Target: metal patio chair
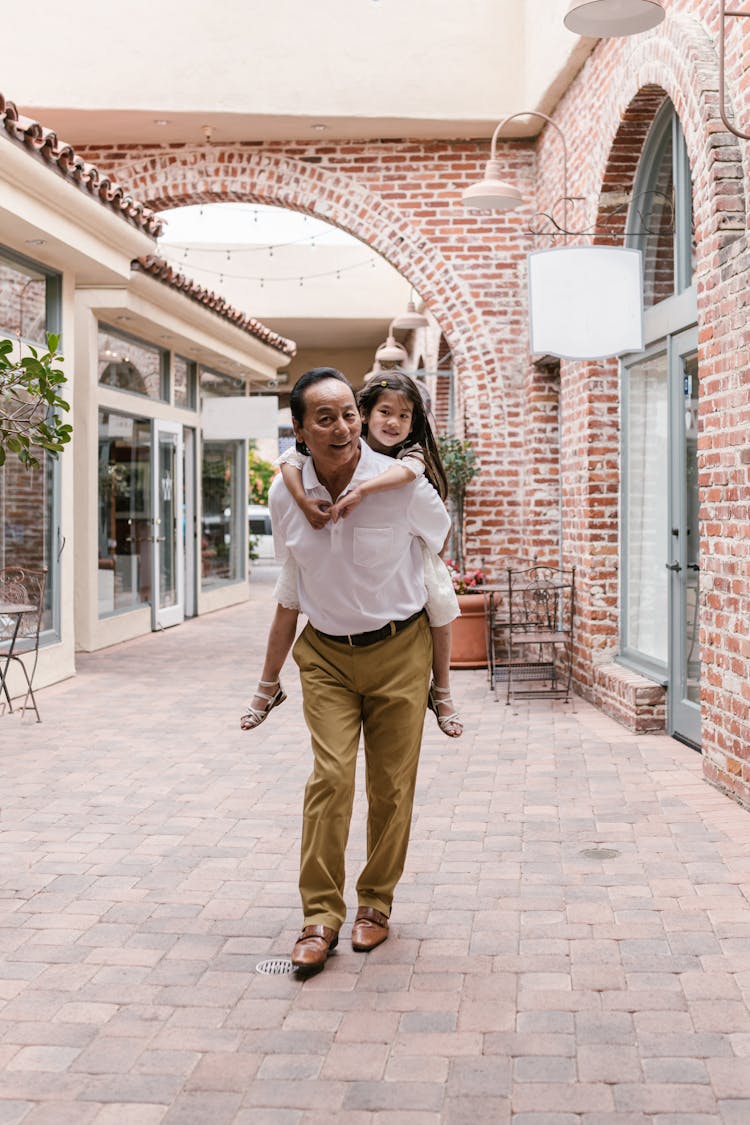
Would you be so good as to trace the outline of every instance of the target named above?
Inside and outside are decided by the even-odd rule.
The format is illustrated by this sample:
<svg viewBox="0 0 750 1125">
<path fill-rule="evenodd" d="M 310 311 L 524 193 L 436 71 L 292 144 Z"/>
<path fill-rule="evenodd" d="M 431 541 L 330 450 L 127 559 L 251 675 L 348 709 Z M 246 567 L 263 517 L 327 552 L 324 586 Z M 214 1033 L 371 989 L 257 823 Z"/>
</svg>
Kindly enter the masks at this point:
<svg viewBox="0 0 750 1125">
<path fill-rule="evenodd" d="M 536 565 L 522 570 L 508 569 L 508 595 L 507 658 L 505 662 L 506 703 L 519 696 L 562 698 L 566 703 L 569 699 L 572 676 L 573 638 L 575 612 L 575 567 L 568 569 Z"/>
<path fill-rule="evenodd" d="M 33 682 L 38 660 L 39 642 L 47 578 L 47 567 L 37 568 L 18 566 L 11 566 L 0 569 L 0 603 L 32 605 L 34 609 L 21 615 L 19 624 L 17 617 L 0 615 L 0 666 L 18 664 L 23 672 L 27 687 L 21 712 L 23 718 L 30 700 L 38 723 L 41 719 L 33 690 Z M 13 708 L 7 684 L 3 682 L 3 690 L 8 707 L 12 713 Z"/>
</svg>

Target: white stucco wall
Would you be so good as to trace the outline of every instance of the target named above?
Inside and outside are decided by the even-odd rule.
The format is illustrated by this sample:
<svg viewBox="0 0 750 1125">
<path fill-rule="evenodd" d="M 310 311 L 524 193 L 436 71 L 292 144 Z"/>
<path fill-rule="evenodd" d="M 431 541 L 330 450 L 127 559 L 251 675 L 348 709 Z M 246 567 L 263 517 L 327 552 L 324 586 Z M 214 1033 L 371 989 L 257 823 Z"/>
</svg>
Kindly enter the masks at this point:
<svg viewBox="0 0 750 1125">
<path fill-rule="evenodd" d="M 131 0 L 113 29 L 111 10 L 92 0 L 60 5 L 59 0 L 31 0 L 30 5 L 12 5 L 4 15 L 2 92 L 57 127 L 64 119 L 73 142 L 104 139 L 94 111 L 109 110 L 106 126 L 111 137 L 135 139 L 133 131 L 154 130 L 154 120 L 178 117 L 164 128 L 164 140 L 181 125 L 179 115 L 191 116 L 193 132 L 204 122 L 213 126 L 217 140 L 237 139 L 250 128 L 263 138 L 281 127 L 303 136 L 315 121 L 328 121 L 332 136 L 358 121 L 367 135 L 409 136 L 408 122 L 422 123 L 413 135 L 429 135 L 430 121 L 438 135 L 480 135 L 503 114 L 537 107 L 579 41 L 561 26 L 566 0 L 358 0 L 279 0 L 270 8 L 260 0 L 218 0 L 209 8 L 200 0 Z M 76 66 L 46 67 L 34 65 L 39 45 L 27 34 L 30 22 L 44 29 L 44 42 L 55 44 L 58 55 L 76 58 Z M 368 131 L 368 122 L 382 121 L 390 131 Z M 62 108 L 73 112 L 69 119 L 56 118 Z"/>
</svg>

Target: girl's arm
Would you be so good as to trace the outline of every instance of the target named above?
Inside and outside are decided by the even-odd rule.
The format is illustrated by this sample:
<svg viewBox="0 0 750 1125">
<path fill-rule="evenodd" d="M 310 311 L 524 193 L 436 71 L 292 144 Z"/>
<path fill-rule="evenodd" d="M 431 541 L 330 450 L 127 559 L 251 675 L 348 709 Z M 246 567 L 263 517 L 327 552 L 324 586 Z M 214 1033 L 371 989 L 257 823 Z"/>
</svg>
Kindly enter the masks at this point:
<svg viewBox="0 0 750 1125">
<path fill-rule="evenodd" d="M 331 509 L 327 502 L 308 497 L 302 483 L 302 474 L 299 468 L 295 466 L 293 462 L 283 462 L 280 466 L 281 473 L 285 484 L 292 497 L 303 512 L 311 526 L 316 529 L 321 529 L 329 522 Z"/>
<path fill-rule="evenodd" d="M 421 474 L 402 461 L 396 461 L 394 465 L 375 477 L 371 478 L 344 494 L 341 498 L 330 510 L 330 517 L 334 523 L 353 509 L 368 495 L 401 487 L 415 480 Z"/>
</svg>

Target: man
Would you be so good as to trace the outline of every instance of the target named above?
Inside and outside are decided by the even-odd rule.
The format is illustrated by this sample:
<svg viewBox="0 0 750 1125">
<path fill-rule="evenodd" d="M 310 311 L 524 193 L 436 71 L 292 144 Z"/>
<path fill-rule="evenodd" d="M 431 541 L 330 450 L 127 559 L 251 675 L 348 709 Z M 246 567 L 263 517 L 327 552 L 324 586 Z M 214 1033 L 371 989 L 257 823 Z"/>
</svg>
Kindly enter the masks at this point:
<svg viewBox="0 0 750 1125">
<path fill-rule="evenodd" d="M 322 970 L 344 920 L 345 853 L 354 794 L 356 759 L 361 731 L 364 737 L 368 806 L 367 859 L 357 883 L 358 909 L 352 932 L 353 949 L 366 952 L 386 940 L 394 889 L 403 871 L 411 823 L 413 799 L 432 660 L 430 631 L 424 611 L 425 595 L 420 537 L 432 550 L 441 550 L 449 528 L 449 517 L 435 490 L 423 477 L 397 489 L 367 496 L 343 518 L 314 530 L 278 476 L 271 487 L 269 503 L 279 559 L 291 554 L 297 564 L 299 603 L 309 622 L 294 645 L 293 656 L 300 670 L 305 718 L 311 734 L 314 766 L 305 791 L 300 872 L 304 927 L 292 953 L 292 963 L 302 975 Z M 301 477 L 306 493 L 324 506 L 334 504 L 343 493 L 392 466 L 392 459 L 373 452 L 360 438 L 361 420 L 350 383 L 333 368 L 317 368 L 302 375 L 293 388 L 290 403 L 296 439 L 310 452 Z"/>
</svg>

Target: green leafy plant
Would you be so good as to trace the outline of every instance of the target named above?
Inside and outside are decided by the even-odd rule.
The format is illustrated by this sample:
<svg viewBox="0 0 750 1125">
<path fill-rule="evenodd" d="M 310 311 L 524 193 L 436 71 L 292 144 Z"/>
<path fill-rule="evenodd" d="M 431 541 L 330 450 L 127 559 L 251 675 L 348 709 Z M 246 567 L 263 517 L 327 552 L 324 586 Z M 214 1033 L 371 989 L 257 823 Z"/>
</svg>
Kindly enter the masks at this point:
<svg viewBox="0 0 750 1125">
<path fill-rule="evenodd" d="M 256 450 L 251 443 L 248 453 L 248 496 L 251 503 L 267 505 L 269 488 L 276 473 L 276 469 L 273 464 L 260 457 Z"/>
<path fill-rule="evenodd" d="M 15 344 L 9 339 L 0 340 L 0 467 L 5 463 L 8 453 L 16 455 L 21 463 L 30 468 L 40 468 L 40 462 L 34 453 L 41 450 L 56 458 L 71 438 L 72 426 L 62 420 L 62 412 L 70 410 L 69 404 L 59 395 L 58 390 L 67 380 L 59 364 L 63 358 L 57 351 L 60 337 L 48 333 L 46 353 L 29 346 L 29 355 L 22 358 L 14 358 Z"/>
<path fill-rule="evenodd" d="M 478 474 L 480 470 L 473 445 L 466 439 L 438 435 L 439 452 L 445 470 L 453 512 L 453 521 L 451 533 L 451 550 L 455 563 L 455 569 L 459 574 L 463 574 L 465 556 L 464 525 L 465 496 L 468 485 Z"/>
</svg>

